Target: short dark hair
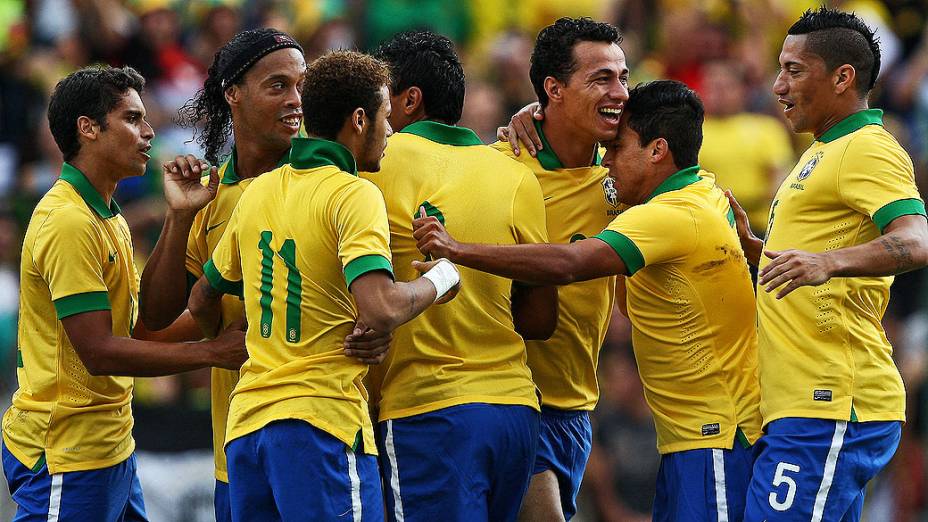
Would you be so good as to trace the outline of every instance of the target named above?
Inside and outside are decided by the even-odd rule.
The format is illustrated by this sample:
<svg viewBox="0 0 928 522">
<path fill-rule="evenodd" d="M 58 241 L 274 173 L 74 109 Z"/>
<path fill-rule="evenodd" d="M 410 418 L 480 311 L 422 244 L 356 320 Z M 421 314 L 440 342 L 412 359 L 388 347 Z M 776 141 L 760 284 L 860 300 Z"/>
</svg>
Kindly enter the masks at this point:
<svg viewBox="0 0 928 522">
<path fill-rule="evenodd" d="M 587 17 L 577 18 L 562 17 L 539 32 L 531 58 L 530 78 L 539 102 L 543 107 L 547 106 L 549 100 L 544 88 L 545 78 L 551 76 L 563 83 L 567 83 L 570 77 L 578 68 L 573 50 L 578 41 L 600 42 L 621 44 L 622 38 L 617 28 L 611 24 L 595 21 Z"/>
<path fill-rule="evenodd" d="M 399 33 L 373 51 L 373 56 L 389 64 L 391 70 L 393 82 L 392 86 L 393 92 L 399 92 L 413 86 L 419 87 L 422 91 L 426 117 L 452 125 L 456 124 L 461 118 L 465 94 L 465 74 L 459 58 L 456 53 L 452 41 L 446 37 L 429 31 L 410 31 Z"/>
<path fill-rule="evenodd" d="M 333 141 L 354 109 L 361 107 L 372 121 L 384 101 L 380 92 L 381 87 L 390 85 L 390 72 L 387 64 L 368 55 L 352 51 L 335 51 L 318 58 L 308 66 L 302 96 L 302 102 L 304 113 L 304 124 L 308 133 Z"/>
<path fill-rule="evenodd" d="M 704 117 L 704 109 L 701 101 L 695 92 L 684 84 L 673 80 L 658 80 L 637 85 L 631 90 L 623 111 L 627 118 L 627 125 L 639 135 L 639 144 L 643 146 L 658 138 L 664 138 L 667 142 L 677 168 L 682 169 L 696 165 L 698 161 L 698 155 L 703 139 L 702 128 Z"/>
<path fill-rule="evenodd" d="M 51 96 L 48 111 L 48 119 L 51 132 L 59 149 L 62 153 L 65 161 L 70 161 L 78 154 L 80 147 L 76 122 L 80 116 L 86 116 L 100 125 L 101 129 L 106 129 L 106 116 L 115 108 L 131 88 L 142 94 L 146 80 L 135 70 L 128 66 L 117 68 L 106 65 L 93 65 L 79 70 L 68 75 L 57 84 Z"/>
<path fill-rule="evenodd" d="M 873 30 L 854 14 L 827 8 L 823 6 L 816 10 L 807 10 L 788 30 L 788 35 L 808 35 L 806 49 L 822 58 L 828 68 L 832 71 L 845 64 L 853 66 L 858 76 L 856 84 L 859 95 L 864 96 L 874 87 L 881 65 L 881 55 L 879 41 Z"/>
<path fill-rule="evenodd" d="M 297 48 L 302 54 L 302 48 L 287 34 L 273 28 L 262 28 L 239 32 L 216 52 L 202 89 L 178 111 L 180 117 L 179 124 L 187 126 L 203 125 L 202 130 L 195 130 L 195 141 L 204 148 L 206 159 L 212 164 L 219 164 L 219 155 L 232 132 L 232 118 L 231 109 L 225 99 L 224 91 L 232 84 L 241 84 L 247 71 L 270 51 L 288 47 Z"/>
</svg>

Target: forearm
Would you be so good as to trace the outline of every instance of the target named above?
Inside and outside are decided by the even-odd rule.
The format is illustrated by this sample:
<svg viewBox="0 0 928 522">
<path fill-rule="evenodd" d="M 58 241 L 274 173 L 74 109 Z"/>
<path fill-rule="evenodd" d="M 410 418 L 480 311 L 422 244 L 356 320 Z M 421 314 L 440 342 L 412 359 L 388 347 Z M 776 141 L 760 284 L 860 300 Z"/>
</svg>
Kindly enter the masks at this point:
<svg viewBox="0 0 928 522">
<path fill-rule="evenodd" d="M 187 239 L 196 213 L 168 210 L 160 237 L 146 265 L 141 277 L 140 300 L 140 318 L 149 330 L 159 330 L 167 327 L 182 314 L 186 306 L 187 292 L 187 282 L 185 264 Z"/>
<path fill-rule="evenodd" d="M 502 246 L 479 244 L 459 244 L 450 254 L 450 260 L 458 264 L 511 279 L 539 285 L 563 285 L 582 280 L 588 279 L 574 269 L 577 264 L 569 245 L 545 244 L 527 244 Z"/>
<path fill-rule="evenodd" d="M 743 238 L 741 242 L 745 257 L 749 265 L 757 267 L 759 264 L 763 249 L 763 240 L 755 237 Z"/>
<path fill-rule="evenodd" d="M 401 282 L 393 284 L 379 296 L 364 300 L 363 304 L 359 302 L 359 320 L 376 331 L 391 332 L 401 325 L 409 321 L 421 313 L 436 300 L 436 287 L 428 280 L 421 277 L 408 283 Z"/>
<path fill-rule="evenodd" d="M 143 341 L 127 338 L 110 336 L 101 340 L 90 353 L 81 354 L 82 361 L 92 375 L 109 375 L 143 377 L 152 377 L 179 373 L 211 366 L 218 362 L 213 355 L 213 344 L 209 341 L 197 343 L 172 343 Z"/>
<path fill-rule="evenodd" d="M 189 311 L 202 333 L 206 337 L 214 337 L 217 333 L 219 328 L 221 317 L 221 304 L 222 294 L 211 287 L 205 277 L 201 277 L 192 289 L 188 304 Z"/>
<path fill-rule="evenodd" d="M 832 277 L 879 276 L 886 276 L 898 274 L 924 267 L 928 261 L 923 244 L 918 236 L 904 231 L 886 233 L 875 240 L 861 245 L 827 252 L 824 255 L 831 265 L 830 273 Z"/>
</svg>

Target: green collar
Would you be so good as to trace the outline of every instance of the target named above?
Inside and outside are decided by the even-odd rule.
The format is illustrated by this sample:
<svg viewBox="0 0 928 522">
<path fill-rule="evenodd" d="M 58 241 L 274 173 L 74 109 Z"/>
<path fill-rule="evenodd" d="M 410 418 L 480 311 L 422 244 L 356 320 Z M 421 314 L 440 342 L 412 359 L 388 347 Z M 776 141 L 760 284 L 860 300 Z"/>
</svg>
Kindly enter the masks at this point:
<svg viewBox="0 0 928 522">
<path fill-rule="evenodd" d="M 477 135 L 470 129 L 463 127 L 446 125 L 438 122 L 427 120 L 420 120 L 405 127 L 399 132 L 403 133 L 407 133 L 416 135 L 437 143 L 456 146 L 464 146 L 483 145 L 483 143 Z"/>
<path fill-rule="evenodd" d="M 304 138 L 298 137 L 291 140 L 290 163 L 294 169 L 309 169 L 324 166 L 334 166 L 347 173 L 357 175 L 355 159 L 347 148 L 337 142 L 316 138 Z"/>
<path fill-rule="evenodd" d="M 232 151 L 227 161 L 227 165 L 221 181 L 222 184 L 230 185 L 238 183 L 241 179 L 238 175 L 236 170 L 237 156 L 237 149 L 233 146 Z M 279 161 L 275 168 L 278 168 L 289 162 L 289 149 Z"/>
<path fill-rule="evenodd" d="M 645 201 L 645 203 L 659 195 L 668 192 L 681 189 L 702 179 L 698 174 L 701 168 L 698 164 L 693 166 L 683 169 L 666 178 L 651 194 Z"/>
<path fill-rule="evenodd" d="M 541 165 L 546 170 L 551 170 L 564 169 L 563 165 L 552 149 L 543 132 L 541 122 L 535 119 L 534 123 L 536 131 L 542 143 L 542 149 L 538 151 L 536 157 Z M 599 166 L 602 159 L 599 153 L 598 145 L 595 149 L 594 165 Z"/>
<path fill-rule="evenodd" d="M 879 109 L 866 109 L 853 114 L 847 117 L 834 125 L 824 133 L 816 140 L 825 143 L 831 142 L 856 131 L 868 125 L 883 125 L 882 119 L 883 111 Z"/>
<path fill-rule="evenodd" d="M 62 166 L 60 178 L 73 186 L 88 206 L 98 214 L 101 218 L 106 219 L 111 218 L 120 213 L 120 207 L 113 198 L 108 208 L 103 198 L 80 170 L 66 162 Z"/>
</svg>

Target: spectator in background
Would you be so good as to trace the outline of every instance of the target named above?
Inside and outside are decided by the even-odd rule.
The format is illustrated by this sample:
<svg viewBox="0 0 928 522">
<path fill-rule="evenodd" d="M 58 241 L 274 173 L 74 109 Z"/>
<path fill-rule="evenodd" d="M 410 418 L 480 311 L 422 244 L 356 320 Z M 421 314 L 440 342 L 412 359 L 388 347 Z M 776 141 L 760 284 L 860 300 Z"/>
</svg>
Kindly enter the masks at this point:
<svg viewBox="0 0 928 522">
<path fill-rule="evenodd" d="M 746 108 L 747 96 L 742 68 L 736 62 L 729 60 L 711 61 L 703 67 L 703 87 L 702 98 L 707 112 L 703 127 L 704 139 L 698 162 L 705 170 L 716 173 L 718 186 L 731 190 L 748 214 L 752 230 L 761 237 L 766 228 L 767 215 L 774 192 L 795 158 L 788 133 L 781 122 L 773 116 L 748 112 Z"/>
</svg>

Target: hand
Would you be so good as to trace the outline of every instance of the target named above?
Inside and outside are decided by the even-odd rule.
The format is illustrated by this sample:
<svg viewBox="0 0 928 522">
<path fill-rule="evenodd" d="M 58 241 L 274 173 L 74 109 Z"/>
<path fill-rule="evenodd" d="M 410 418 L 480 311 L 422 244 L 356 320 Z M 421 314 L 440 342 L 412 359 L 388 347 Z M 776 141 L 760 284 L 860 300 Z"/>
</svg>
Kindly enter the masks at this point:
<svg viewBox="0 0 928 522">
<path fill-rule="evenodd" d="M 351 357 L 355 357 L 365 364 L 374 365 L 382 363 L 386 356 L 392 339 L 392 333 L 384 333 L 368 328 L 363 322 L 359 321 L 356 324 L 351 334 L 347 335 L 344 343 L 345 355 Z"/>
<path fill-rule="evenodd" d="M 758 284 L 764 286 L 765 291 L 770 292 L 788 282 L 786 286 L 779 291 L 776 298 L 780 299 L 801 286 L 817 286 L 826 282 L 832 277 L 833 269 L 833 264 L 828 256 L 824 254 L 817 254 L 797 250 L 775 251 L 764 251 L 765 255 L 773 261 L 760 271 Z"/>
<path fill-rule="evenodd" d="M 165 198 L 170 209 L 175 211 L 190 212 L 195 212 L 205 207 L 217 194 L 219 183 L 218 169 L 191 155 L 178 156 L 173 160 L 162 164 L 163 173 Z M 201 181 L 201 177 L 208 172 L 210 181 L 204 186 Z"/>
<path fill-rule="evenodd" d="M 248 355 L 245 345 L 245 333 L 243 321 L 238 321 L 227 328 L 217 337 L 211 341 L 204 341 L 211 343 L 213 349 L 211 350 L 214 361 L 212 366 L 231 370 L 239 370 L 244 363 L 248 359 Z"/>
<path fill-rule="evenodd" d="M 453 252 L 458 244 L 447 232 L 445 228 L 437 218 L 428 216 L 424 207 L 420 207 L 419 217 L 413 220 L 413 235 L 417 242 L 417 247 L 419 251 L 425 255 L 435 259 L 444 257 L 453 260 Z"/>
<path fill-rule="evenodd" d="M 760 255 L 763 245 L 763 241 L 756 237 L 751 229 L 747 214 L 737 201 L 730 190 L 726 190 L 725 194 L 729 201 L 730 205 L 735 217 L 736 228 L 742 248 L 749 263 L 753 266 L 759 265 Z"/>
<path fill-rule="evenodd" d="M 534 126 L 534 120 L 542 121 L 544 118 L 544 114 L 543 110 L 538 102 L 534 102 L 524 107 L 511 117 L 510 124 L 506 127 L 499 127 L 497 130 L 497 137 L 500 141 L 508 140 L 516 156 L 520 156 L 519 142 L 525 143 L 529 153 L 533 157 L 537 156 L 537 151 L 542 149 L 543 145 L 540 138 Z"/>
<path fill-rule="evenodd" d="M 435 301 L 435 304 L 444 304 L 454 299 L 460 290 L 461 287 L 460 274 L 456 266 L 452 262 L 451 265 L 458 274 L 458 283 L 449 289 L 445 294 Z M 431 269 L 442 261 L 449 261 L 445 258 L 441 258 L 433 261 L 426 261 L 426 262 L 415 260 L 412 261 L 412 267 L 423 274 Z"/>
</svg>

